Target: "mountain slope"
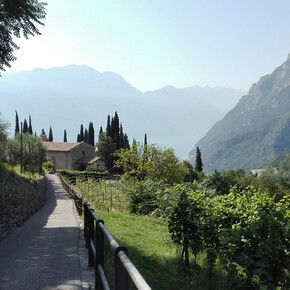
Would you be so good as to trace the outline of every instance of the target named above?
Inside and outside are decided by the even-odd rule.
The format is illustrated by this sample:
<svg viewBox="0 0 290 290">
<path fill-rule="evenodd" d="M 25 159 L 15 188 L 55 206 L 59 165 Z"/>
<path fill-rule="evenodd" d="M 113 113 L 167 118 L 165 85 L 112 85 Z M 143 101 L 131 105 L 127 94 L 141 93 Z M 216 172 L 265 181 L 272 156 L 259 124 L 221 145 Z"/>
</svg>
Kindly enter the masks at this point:
<svg viewBox="0 0 290 290">
<path fill-rule="evenodd" d="M 272 74 L 262 77 L 259 82 L 253 85 L 246 96 L 242 97 L 238 103 L 221 121 L 217 122 L 197 144 L 200 148 L 203 154 L 203 159 L 206 171 L 234 169 L 241 168 L 247 169 L 259 167 L 273 160 L 279 155 L 288 153 L 290 150 L 290 67 L 290 56 L 287 61 L 277 68 Z M 191 159 L 194 159 L 195 149 L 190 152 Z"/>
<path fill-rule="evenodd" d="M 111 72 L 101 73 L 90 67 L 74 65 L 65 67 L 47 69 L 49 70 L 37 69 L 30 71 L 4 74 L 0 81 L 1 112 L 10 123 L 12 133 L 14 128 L 15 110 L 17 110 L 21 121 L 31 115 L 32 119 L 33 130 L 39 135 L 43 127 L 47 133 L 51 125 L 55 141 L 62 141 L 64 129 L 67 131 L 68 141 L 75 141 L 81 125 L 88 126 L 89 121 L 93 121 L 96 136 L 101 125 L 105 131 L 107 115 L 112 115 L 117 110 L 125 131 L 129 137 L 131 142 L 134 137 L 137 141 L 143 142 L 144 134 L 147 133 L 149 143 L 156 143 L 162 146 L 174 148 L 177 155 L 184 159 L 187 158 L 190 149 L 217 120 L 221 119 L 228 110 L 209 104 L 208 99 L 213 98 L 205 92 L 199 96 L 185 90 L 169 86 L 155 91 L 150 91 L 143 93 L 130 85 L 121 76 Z M 237 90 L 220 88 L 222 97 L 219 102 L 227 101 L 223 95 L 230 95 L 236 101 L 244 93 Z M 204 91 L 200 87 L 200 92 Z"/>
</svg>

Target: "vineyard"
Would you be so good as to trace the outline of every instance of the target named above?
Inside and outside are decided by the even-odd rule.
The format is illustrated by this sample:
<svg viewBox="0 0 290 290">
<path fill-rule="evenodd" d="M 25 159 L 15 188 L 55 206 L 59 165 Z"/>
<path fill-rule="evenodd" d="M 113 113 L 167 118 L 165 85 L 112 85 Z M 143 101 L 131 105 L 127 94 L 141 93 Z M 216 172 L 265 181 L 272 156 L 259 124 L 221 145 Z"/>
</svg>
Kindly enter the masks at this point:
<svg viewBox="0 0 290 290">
<path fill-rule="evenodd" d="M 163 183 L 149 180 L 136 182 L 117 180 L 102 180 L 77 178 L 75 187 L 96 210 L 102 212 L 118 212 L 135 214 L 150 217 L 150 223 L 155 220 L 156 225 L 162 222 L 167 223 L 172 244 L 176 244 L 176 248 L 182 267 L 191 281 L 195 281 L 197 288 L 204 284 L 205 275 L 200 282 L 200 269 L 205 269 L 207 279 L 214 285 L 216 281 L 217 273 L 222 276 L 222 288 L 227 289 L 289 289 L 289 241 L 290 225 L 289 220 L 290 214 L 289 209 L 290 201 L 289 194 L 284 196 L 266 193 L 258 190 L 252 186 L 245 187 L 237 186 L 232 186 L 227 194 L 222 194 L 207 188 L 204 183 L 187 183 L 170 186 Z M 130 229 L 132 233 L 136 230 L 133 225 Z"/>
</svg>

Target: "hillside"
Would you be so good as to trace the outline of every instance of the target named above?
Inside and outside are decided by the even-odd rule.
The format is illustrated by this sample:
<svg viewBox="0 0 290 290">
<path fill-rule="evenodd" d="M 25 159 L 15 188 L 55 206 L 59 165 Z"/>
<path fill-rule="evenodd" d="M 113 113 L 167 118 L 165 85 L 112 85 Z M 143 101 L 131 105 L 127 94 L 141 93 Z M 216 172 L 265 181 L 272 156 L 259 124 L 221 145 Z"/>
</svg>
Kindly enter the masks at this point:
<svg viewBox="0 0 290 290">
<path fill-rule="evenodd" d="M 268 176 L 274 179 L 274 180 L 278 180 L 282 178 L 285 181 L 289 183 L 290 181 L 290 153 L 283 155 L 280 156 L 269 164 L 263 167 L 263 172 L 262 176 Z"/>
<path fill-rule="evenodd" d="M 243 91 L 224 88 L 204 88 L 196 87 L 194 92 L 187 89 L 180 89 L 170 86 L 165 87 L 155 91 L 141 92 L 126 82 L 122 76 L 111 72 L 100 73 L 89 66 L 71 65 L 66 67 L 52 68 L 47 70 L 37 69 L 30 71 L 4 74 L 0 81 L 1 110 L 3 117 L 11 123 L 11 130 L 13 134 L 15 118 L 15 110 L 17 110 L 21 121 L 31 115 L 32 119 L 33 130 L 39 136 L 43 127 L 48 134 L 49 127 L 52 126 L 54 141 L 62 141 L 64 129 L 66 129 L 69 142 L 75 142 L 82 123 L 86 128 L 92 120 L 97 136 L 100 126 L 106 127 L 107 115 L 112 115 L 117 110 L 125 131 L 128 135 L 131 143 L 133 138 L 143 143 L 144 134 L 147 133 L 149 143 L 156 143 L 162 146 L 174 148 L 177 155 L 184 159 L 188 157 L 188 153 L 194 145 L 216 121 L 222 118 L 234 105 L 244 93 Z M 220 95 L 218 103 L 222 106 L 211 105 L 209 101 L 217 98 Z"/>
<path fill-rule="evenodd" d="M 288 59 L 271 74 L 263 77 L 255 84 L 251 88 L 246 96 L 242 97 L 236 106 L 221 120 L 214 125 L 208 132 L 197 144 L 200 148 L 203 155 L 204 168 L 209 173 L 215 169 L 220 170 L 235 169 L 239 168 L 248 169 L 260 167 L 272 161 L 279 156 L 290 152 L 290 53 Z M 195 148 L 190 153 L 191 159 L 194 160 Z"/>
</svg>

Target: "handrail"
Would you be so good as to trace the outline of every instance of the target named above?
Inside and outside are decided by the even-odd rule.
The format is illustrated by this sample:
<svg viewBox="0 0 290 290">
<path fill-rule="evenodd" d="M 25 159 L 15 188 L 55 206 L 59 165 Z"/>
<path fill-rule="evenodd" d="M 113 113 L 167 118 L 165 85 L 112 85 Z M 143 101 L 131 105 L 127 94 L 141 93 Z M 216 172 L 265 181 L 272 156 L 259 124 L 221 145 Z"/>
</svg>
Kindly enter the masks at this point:
<svg viewBox="0 0 290 290">
<path fill-rule="evenodd" d="M 122 246 L 120 246 L 104 225 L 104 221 L 98 218 L 93 210 L 88 203 L 84 202 L 84 236 L 86 240 L 86 247 L 88 248 L 89 258 L 89 266 L 95 266 L 95 289 L 110 289 L 104 273 L 104 238 L 105 236 L 114 251 L 115 281 L 115 290 L 129 290 L 129 276 L 137 289 L 147 290 L 151 289 L 147 283 L 133 264 L 128 257 L 128 252 L 126 248 Z"/>
<path fill-rule="evenodd" d="M 79 197 L 76 193 L 64 180 L 61 174 L 59 173 L 56 174 L 60 177 L 63 186 L 65 190 L 69 193 L 70 197 L 73 198 L 77 211 L 80 216 L 82 215 L 83 205 L 83 201 L 82 197 Z"/>
<path fill-rule="evenodd" d="M 83 199 L 77 195 L 75 191 L 64 180 L 61 174 L 57 173 L 65 189 L 70 195 L 73 198 L 79 215 L 84 214 L 84 237 L 86 241 L 86 248 L 88 248 L 88 266 L 90 267 L 94 266 L 95 272 L 95 289 L 100 289 L 111 290 L 104 272 L 104 236 L 107 240 L 114 251 L 114 257 L 115 279 L 114 277 L 115 290 L 129 290 L 129 285 L 130 283 L 129 276 L 138 290 L 151 290 L 150 286 L 146 282 L 137 269 L 128 257 L 128 252 L 126 248 L 119 245 L 112 235 L 104 225 L 104 221 L 98 218 L 95 213 L 88 203 L 83 203 Z"/>
</svg>

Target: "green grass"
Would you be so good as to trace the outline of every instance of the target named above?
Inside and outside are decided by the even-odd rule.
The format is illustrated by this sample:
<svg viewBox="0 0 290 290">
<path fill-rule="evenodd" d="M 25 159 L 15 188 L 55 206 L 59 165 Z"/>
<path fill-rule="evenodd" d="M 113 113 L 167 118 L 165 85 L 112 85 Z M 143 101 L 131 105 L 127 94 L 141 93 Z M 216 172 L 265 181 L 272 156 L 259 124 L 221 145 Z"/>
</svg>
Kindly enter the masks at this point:
<svg viewBox="0 0 290 290">
<path fill-rule="evenodd" d="M 0 162 L 0 172 L 9 172 L 15 175 L 16 175 L 28 178 L 34 179 L 38 179 L 42 177 L 38 172 L 34 172 L 26 171 L 23 170 L 21 174 L 20 166 L 19 165 L 15 166 L 12 166 L 6 163 Z"/>
<path fill-rule="evenodd" d="M 198 264 L 188 270 L 183 266 L 180 260 L 180 253 L 181 249 L 173 244 L 170 238 L 166 221 L 159 220 L 144 216 L 139 216 L 130 214 L 113 212 L 96 212 L 97 216 L 105 221 L 105 225 L 120 245 L 125 246 L 128 250 L 130 259 L 147 282 L 152 289 L 221 289 L 225 289 L 222 275 L 215 274 L 209 282 L 205 265 L 205 255 L 201 254 L 197 260 Z M 106 250 L 106 257 L 105 268 L 107 268 L 106 273 L 109 277 L 108 281 L 112 281 L 113 272 L 113 265 L 112 254 L 107 245 Z M 193 265 L 193 256 L 191 260 Z"/>
</svg>

